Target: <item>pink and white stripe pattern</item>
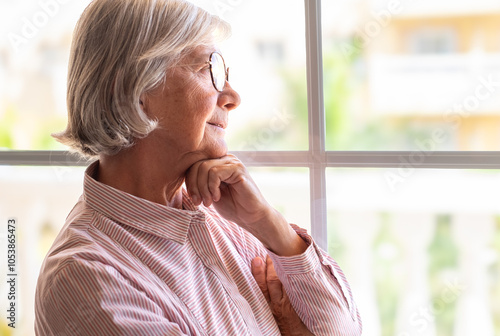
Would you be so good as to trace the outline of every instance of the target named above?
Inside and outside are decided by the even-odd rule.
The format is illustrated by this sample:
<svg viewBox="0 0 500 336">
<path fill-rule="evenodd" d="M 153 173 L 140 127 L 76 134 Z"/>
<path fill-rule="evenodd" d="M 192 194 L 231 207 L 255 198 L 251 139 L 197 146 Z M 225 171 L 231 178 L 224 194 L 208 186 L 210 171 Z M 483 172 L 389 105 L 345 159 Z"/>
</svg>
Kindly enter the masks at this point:
<svg viewBox="0 0 500 336">
<path fill-rule="evenodd" d="M 38 281 L 35 306 L 36 317 L 35 330 L 36 335 L 134 335 L 281 335 L 265 299 L 251 273 L 250 264 L 253 257 L 270 255 L 293 305 L 304 322 L 315 335 L 361 335 L 361 321 L 346 279 L 336 262 L 317 246 L 305 231 L 295 226 L 297 233 L 311 245 L 303 255 L 291 257 L 280 257 L 265 249 L 258 240 L 235 224 L 222 219 L 213 208 L 195 207 L 184 194 L 183 210 L 171 208 L 142 199 L 100 183 L 92 178 L 99 166 L 97 161 L 87 169 L 84 184 L 84 193 L 68 217 L 65 226 L 58 236 L 44 262 Z"/>
</svg>

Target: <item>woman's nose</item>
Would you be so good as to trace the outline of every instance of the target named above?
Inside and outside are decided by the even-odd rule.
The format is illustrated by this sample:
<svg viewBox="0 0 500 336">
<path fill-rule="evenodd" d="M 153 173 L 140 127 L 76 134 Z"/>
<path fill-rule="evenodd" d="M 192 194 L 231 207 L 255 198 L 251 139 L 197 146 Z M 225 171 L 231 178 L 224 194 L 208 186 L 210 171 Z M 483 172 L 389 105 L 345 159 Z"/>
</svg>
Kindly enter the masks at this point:
<svg viewBox="0 0 500 336">
<path fill-rule="evenodd" d="M 222 106 L 229 111 L 233 110 L 239 106 L 241 102 L 241 98 L 239 94 L 233 89 L 229 83 L 230 82 L 226 82 L 225 87 L 219 98 L 221 106 Z"/>
</svg>

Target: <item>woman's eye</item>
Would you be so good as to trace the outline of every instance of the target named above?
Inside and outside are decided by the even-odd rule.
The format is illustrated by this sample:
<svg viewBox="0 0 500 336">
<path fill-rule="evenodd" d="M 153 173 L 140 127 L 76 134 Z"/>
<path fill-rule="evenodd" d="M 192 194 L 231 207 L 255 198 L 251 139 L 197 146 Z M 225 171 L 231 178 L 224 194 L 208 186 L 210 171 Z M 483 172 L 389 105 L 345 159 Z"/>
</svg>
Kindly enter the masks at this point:
<svg viewBox="0 0 500 336">
<path fill-rule="evenodd" d="M 205 66 L 201 68 L 200 68 L 198 72 L 201 76 L 206 77 L 206 76 L 210 76 L 210 66 Z"/>
</svg>

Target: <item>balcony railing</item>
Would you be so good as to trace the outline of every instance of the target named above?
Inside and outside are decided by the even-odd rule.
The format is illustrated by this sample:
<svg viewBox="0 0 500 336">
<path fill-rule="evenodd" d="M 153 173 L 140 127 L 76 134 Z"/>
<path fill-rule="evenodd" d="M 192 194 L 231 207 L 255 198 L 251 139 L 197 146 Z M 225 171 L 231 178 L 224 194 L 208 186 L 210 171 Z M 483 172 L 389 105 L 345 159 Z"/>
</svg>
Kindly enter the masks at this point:
<svg viewBox="0 0 500 336">
<path fill-rule="evenodd" d="M 368 0 L 370 9 L 373 11 L 380 11 L 389 8 L 389 4 L 392 2 L 392 7 L 396 2 L 397 8 L 401 8 L 401 12 L 399 16 L 403 17 L 407 16 L 412 18 L 416 16 L 421 17 L 442 16 L 465 15 L 490 14 L 493 12 L 500 12 L 500 3 L 496 0 L 441 0 L 437 1 L 431 0 L 407 1 L 400 1 L 394 2 L 386 0 Z"/>
<path fill-rule="evenodd" d="M 500 54 L 487 54 L 479 52 L 475 52 L 468 54 L 414 55 L 389 55 L 377 54 L 370 57 L 368 67 L 369 92 L 372 111 L 378 114 L 411 115 L 441 115 L 448 110 L 469 115 L 493 114 L 500 115 Z"/>
</svg>

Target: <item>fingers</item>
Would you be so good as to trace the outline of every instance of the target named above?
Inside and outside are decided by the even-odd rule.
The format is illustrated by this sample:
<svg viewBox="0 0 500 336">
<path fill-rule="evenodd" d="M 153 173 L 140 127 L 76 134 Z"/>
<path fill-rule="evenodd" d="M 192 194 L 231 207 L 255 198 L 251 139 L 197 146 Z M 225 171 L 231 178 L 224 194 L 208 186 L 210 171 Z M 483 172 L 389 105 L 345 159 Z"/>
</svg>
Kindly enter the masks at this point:
<svg viewBox="0 0 500 336">
<path fill-rule="evenodd" d="M 267 257 L 265 266 L 261 258 L 257 257 L 252 260 L 252 273 L 264 294 L 277 323 L 282 335 L 287 335 L 314 336 L 302 321 L 291 304 L 290 300 L 278 277 L 271 259 L 268 255 Z"/>
<path fill-rule="evenodd" d="M 270 303 L 270 299 L 266 280 L 266 265 L 263 260 L 259 257 L 257 257 L 252 260 L 251 271 L 252 269 L 252 275 L 253 275 L 267 302 Z"/>
<path fill-rule="evenodd" d="M 214 202 L 218 202 L 221 198 L 221 184 L 226 181 L 231 182 L 233 176 L 239 173 L 239 170 L 242 165 L 234 156 L 229 155 L 219 159 L 200 161 L 194 164 L 188 171 L 186 175 L 186 187 L 195 205 L 199 205 L 203 202 L 205 206 L 209 206 Z"/>
<path fill-rule="evenodd" d="M 193 202 L 196 206 L 200 205 L 202 201 L 198 187 L 197 179 L 199 166 L 202 162 L 198 162 L 191 166 L 190 168 L 187 172 L 186 175 L 185 182 L 187 190 Z"/>
<path fill-rule="evenodd" d="M 270 299 L 274 303 L 280 303 L 283 298 L 283 289 L 282 284 L 276 273 L 274 266 L 270 257 L 267 255 L 266 262 L 266 281 Z"/>
<path fill-rule="evenodd" d="M 226 163 L 219 160 L 208 160 L 196 162 L 188 171 L 186 177 L 186 187 L 195 205 L 199 205 L 203 202 L 205 206 L 209 207 L 218 196 L 220 199 L 220 194 L 214 189 L 219 189 L 220 184 L 220 180 L 216 174 L 210 174 L 210 170 L 218 165 Z M 209 187 L 210 184 L 212 188 Z"/>
<path fill-rule="evenodd" d="M 212 170 L 215 170 L 214 162 L 209 161 L 205 161 L 200 164 L 198 169 L 197 184 L 200 195 L 203 200 L 204 205 L 208 207 L 213 203 L 215 197 L 211 192 L 209 185 L 210 175 L 213 175 L 212 180 L 213 187 L 218 189 L 218 185 L 221 184 L 216 175 L 213 174 Z"/>
<path fill-rule="evenodd" d="M 268 255 L 265 262 L 259 257 L 254 258 L 252 261 L 252 273 L 259 287 L 263 293 L 268 303 L 272 306 L 279 306 L 283 297 L 284 292 L 282 286 L 281 282 L 278 277 L 274 268 L 271 258 Z"/>
</svg>

